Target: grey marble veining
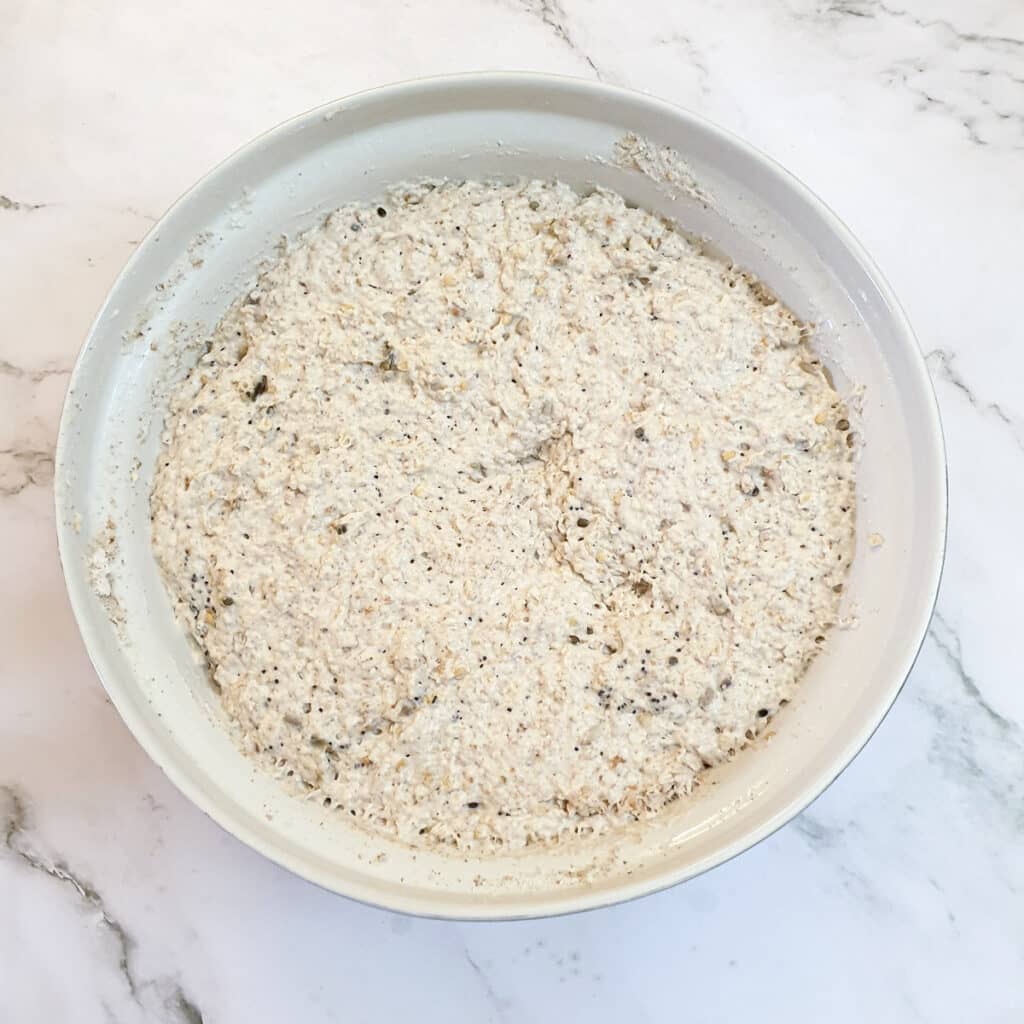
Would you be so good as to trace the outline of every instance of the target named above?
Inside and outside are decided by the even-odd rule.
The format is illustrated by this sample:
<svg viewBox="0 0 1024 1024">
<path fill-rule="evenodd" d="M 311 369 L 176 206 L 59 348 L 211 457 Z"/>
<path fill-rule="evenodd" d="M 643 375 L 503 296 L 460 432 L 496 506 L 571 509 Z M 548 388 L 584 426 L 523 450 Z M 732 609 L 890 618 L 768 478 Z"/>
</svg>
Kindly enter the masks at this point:
<svg viewBox="0 0 1024 1024">
<path fill-rule="evenodd" d="M 46 204 L 40 203 L 28 203 L 12 199 L 5 195 L 0 195 L 0 211 L 32 212 L 44 208 Z"/>
<path fill-rule="evenodd" d="M 958 390 L 967 400 L 972 408 L 983 415 L 992 417 L 1008 428 L 1018 448 L 1024 451 L 1024 416 L 1006 411 L 998 402 L 984 400 L 976 396 L 973 389 L 958 371 L 955 365 L 955 354 L 939 348 L 927 354 L 927 361 L 933 373 Z"/>
<path fill-rule="evenodd" d="M 566 48 L 588 67 L 597 79 L 606 81 L 610 78 L 607 71 L 603 72 L 577 42 L 570 27 L 568 16 L 560 0 L 519 0 L 518 8 L 540 20 Z"/>
<path fill-rule="evenodd" d="M 63 860 L 53 860 L 38 852 L 33 845 L 27 796 L 11 786 L 0 786 L 0 830 L 5 850 L 15 867 L 40 873 L 50 879 L 95 922 L 96 931 L 100 933 L 98 945 L 111 947 L 112 957 L 131 1002 L 145 1012 L 150 1001 L 147 994 L 158 991 L 158 1008 L 171 1013 L 170 1020 L 177 1014 L 182 1024 L 202 1024 L 203 1014 L 178 983 L 165 980 L 140 977 L 134 964 L 136 941 L 107 907 L 102 896 L 93 885 L 76 872 Z"/>
</svg>

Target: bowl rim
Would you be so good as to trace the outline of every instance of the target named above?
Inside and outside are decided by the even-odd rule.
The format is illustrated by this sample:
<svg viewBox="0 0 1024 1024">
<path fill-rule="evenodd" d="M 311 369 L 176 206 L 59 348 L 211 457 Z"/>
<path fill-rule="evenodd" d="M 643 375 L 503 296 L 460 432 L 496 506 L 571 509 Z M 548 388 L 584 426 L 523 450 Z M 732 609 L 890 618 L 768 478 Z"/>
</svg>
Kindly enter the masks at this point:
<svg viewBox="0 0 1024 1024">
<path fill-rule="evenodd" d="M 92 666 L 112 703 L 139 745 L 181 794 L 226 832 L 281 867 L 327 891 L 378 908 L 426 918 L 453 920 L 520 920 L 566 915 L 610 906 L 658 893 L 718 867 L 762 842 L 803 812 L 831 786 L 871 739 L 899 696 L 920 654 L 937 602 L 947 549 L 949 488 L 946 445 L 933 384 L 919 343 L 906 314 L 880 269 L 843 220 L 811 189 L 777 161 L 741 137 L 687 108 L 633 89 L 571 76 L 539 72 L 502 70 L 426 76 L 364 89 L 316 106 L 284 120 L 240 145 L 183 192 L 148 230 L 110 286 L 82 342 L 66 390 L 55 446 L 54 496 L 59 557 L 72 610 Z M 896 671 L 888 693 L 865 718 L 833 762 L 835 768 L 805 787 L 767 820 L 696 864 L 668 869 L 644 881 L 624 880 L 596 893 L 583 889 L 573 893 L 530 894 L 514 912 L 488 910 L 486 898 L 470 911 L 462 903 L 456 907 L 444 893 L 383 899 L 372 883 L 358 888 L 339 885 L 313 862 L 257 835 L 246 822 L 222 807 L 164 755 L 164 744 L 144 717 L 133 709 L 117 670 L 109 663 L 87 609 L 88 585 L 72 554 L 72 511 L 63 480 L 66 475 L 70 438 L 77 413 L 73 400 L 86 355 L 118 292 L 170 215 L 184 205 L 214 177 L 261 143 L 368 99 L 397 98 L 431 89 L 490 87 L 497 86 L 578 90 L 596 99 L 624 96 L 698 128 L 739 150 L 806 202 L 853 256 L 885 302 L 893 330 L 901 337 L 926 400 L 921 414 L 928 444 L 922 456 L 932 459 L 942 491 L 939 528 L 932 539 L 926 597 L 912 631 L 921 638 Z"/>
</svg>

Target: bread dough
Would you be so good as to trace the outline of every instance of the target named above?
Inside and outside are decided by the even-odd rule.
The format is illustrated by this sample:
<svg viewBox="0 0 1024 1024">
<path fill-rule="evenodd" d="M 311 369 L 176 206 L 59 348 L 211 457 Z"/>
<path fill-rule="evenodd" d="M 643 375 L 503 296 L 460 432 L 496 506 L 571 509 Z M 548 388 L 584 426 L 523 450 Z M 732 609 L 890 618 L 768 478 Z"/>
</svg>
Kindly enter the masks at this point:
<svg viewBox="0 0 1024 1024">
<path fill-rule="evenodd" d="M 704 252 L 672 224 L 601 190 L 582 197 L 563 183 L 428 182 L 396 189 L 375 205 L 346 205 L 292 246 L 218 325 L 207 351 L 174 396 L 152 496 L 153 544 L 176 609 L 203 652 L 243 748 L 346 819 L 413 844 L 497 852 L 601 832 L 654 814 L 689 791 L 704 769 L 737 753 L 791 696 L 808 664 L 827 641 L 855 543 L 851 415 L 807 341 L 808 330 L 758 283 Z"/>
</svg>

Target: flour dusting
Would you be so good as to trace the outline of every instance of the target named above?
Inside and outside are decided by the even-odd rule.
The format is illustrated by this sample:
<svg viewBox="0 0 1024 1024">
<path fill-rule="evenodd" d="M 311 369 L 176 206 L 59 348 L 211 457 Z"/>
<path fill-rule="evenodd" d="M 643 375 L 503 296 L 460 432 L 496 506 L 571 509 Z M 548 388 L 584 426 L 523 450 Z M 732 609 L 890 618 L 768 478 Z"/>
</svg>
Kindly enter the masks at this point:
<svg viewBox="0 0 1024 1024">
<path fill-rule="evenodd" d="M 87 568 L 91 589 L 103 606 L 111 622 L 120 634 L 125 622 L 125 614 L 114 585 L 114 575 L 119 554 L 115 525 L 113 520 L 108 518 L 103 528 L 94 538 L 89 548 Z M 80 529 L 80 520 L 76 531 Z"/>
<path fill-rule="evenodd" d="M 698 181 L 688 162 L 672 147 L 662 146 L 634 133 L 628 133 L 614 144 L 614 162 L 623 168 L 636 170 L 665 187 L 672 199 L 681 194 L 708 205 L 713 205 L 712 197 Z"/>
</svg>

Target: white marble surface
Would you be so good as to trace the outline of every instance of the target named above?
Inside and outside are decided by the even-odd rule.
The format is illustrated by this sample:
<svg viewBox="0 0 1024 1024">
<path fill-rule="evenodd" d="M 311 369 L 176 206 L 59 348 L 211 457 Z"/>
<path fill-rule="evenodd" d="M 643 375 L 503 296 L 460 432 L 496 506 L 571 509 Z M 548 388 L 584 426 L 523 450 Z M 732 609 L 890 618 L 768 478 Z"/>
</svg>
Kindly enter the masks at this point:
<svg viewBox="0 0 1024 1024">
<path fill-rule="evenodd" d="M 164 1022 L 361 1021 L 737 1021 L 1024 1021 L 1024 675 L 1017 631 L 1024 600 L 1024 337 L 1020 334 L 1021 227 L 1024 222 L 1024 8 L 1018 0 L 771 0 L 749 4 L 532 0 L 277 4 L 236 0 L 185 0 L 177 4 L 8 0 L 0 36 L 0 309 L 0 840 L 0 1021 Z M 214 162 L 269 124 L 328 99 L 389 80 L 482 67 L 539 69 L 605 79 L 668 97 L 738 131 L 800 175 L 846 219 L 887 272 L 929 353 L 948 438 L 952 503 L 949 554 L 938 614 L 916 670 L 892 713 L 862 755 L 808 813 L 745 856 L 679 889 L 619 908 L 548 922 L 475 926 L 400 918 L 326 894 L 276 868 L 222 832 L 173 790 L 120 723 L 89 666 L 66 602 L 55 550 L 51 504 L 52 444 L 68 372 L 93 312 L 132 247 L 169 202 Z"/>
</svg>

